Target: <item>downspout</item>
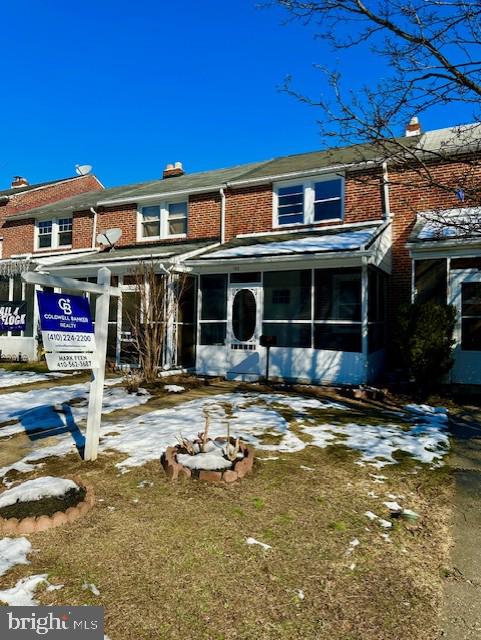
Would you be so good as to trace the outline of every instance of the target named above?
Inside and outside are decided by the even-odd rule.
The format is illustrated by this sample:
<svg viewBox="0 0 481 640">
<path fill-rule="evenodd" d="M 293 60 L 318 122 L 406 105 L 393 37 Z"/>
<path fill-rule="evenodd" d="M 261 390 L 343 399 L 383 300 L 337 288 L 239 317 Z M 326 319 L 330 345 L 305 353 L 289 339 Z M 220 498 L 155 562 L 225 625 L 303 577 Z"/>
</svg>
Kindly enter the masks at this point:
<svg viewBox="0 0 481 640">
<path fill-rule="evenodd" d="M 389 183 L 389 176 L 388 172 L 387 161 L 384 161 L 382 165 L 383 177 L 383 191 L 384 209 L 384 213 L 383 218 L 387 221 L 392 219 L 390 204 Z"/>
<path fill-rule="evenodd" d="M 221 207 L 220 230 L 220 243 L 224 245 L 225 241 L 226 211 L 226 198 L 225 194 L 224 185 L 220 189 L 219 191 L 221 199 Z"/>
<path fill-rule="evenodd" d="M 90 208 L 91 214 L 92 212 L 94 216 L 93 220 L 93 224 L 92 239 L 91 248 L 94 249 L 96 248 L 96 239 L 97 219 L 97 211 L 92 207 Z"/>
</svg>

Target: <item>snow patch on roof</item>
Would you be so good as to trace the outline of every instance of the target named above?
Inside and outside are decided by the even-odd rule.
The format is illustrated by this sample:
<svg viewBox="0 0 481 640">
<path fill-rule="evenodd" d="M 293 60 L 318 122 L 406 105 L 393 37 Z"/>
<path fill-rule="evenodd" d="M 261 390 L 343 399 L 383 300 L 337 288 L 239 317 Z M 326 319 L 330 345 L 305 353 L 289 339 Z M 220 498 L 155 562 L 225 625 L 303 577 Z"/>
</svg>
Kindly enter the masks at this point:
<svg viewBox="0 0 481 640">
<path fill-rule="evenodd" d="M 206 254 L 203 258 L 207 259 L 214 258 L 225 258 L 278 255 L 289 255 L 303 253 L 312 253 L 332 251 L 358 250 L 370 240 L 373 236 L 375 229 L 367 229 L 341 232 L 336 234 L 330 234 L 293 239 L 285 241 L 262 243 L 233 247 Z"/>
</svg>

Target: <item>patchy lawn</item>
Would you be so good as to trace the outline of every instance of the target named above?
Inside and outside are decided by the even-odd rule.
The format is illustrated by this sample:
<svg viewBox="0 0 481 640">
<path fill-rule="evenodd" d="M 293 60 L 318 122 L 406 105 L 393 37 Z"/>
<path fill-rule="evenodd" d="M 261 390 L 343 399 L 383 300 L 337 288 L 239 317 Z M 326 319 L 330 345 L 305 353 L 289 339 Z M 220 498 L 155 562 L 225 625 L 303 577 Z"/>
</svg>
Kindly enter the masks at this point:
<svg viewBox="0 0 481 640">
<path fill-rule="evenodd" d="M 311 440 L 291 407 L 272 405 L 285 418 L 293 435 L 308 445 L 297 451 L 259 450 L 253 474 L 232 487 L 216 487 L 192 481 L 173 484 L 166 479 L 157 459 L 140 466 L 115 467 L 127 454 L 105 451 L 95 463 L 82 463 L 75 454 L 48 459 L 43 467 L 19 476 L 20 480 L 42 475 L 78 475 L 93 484 L 98 502 L 87 516 L 67 526 L 28 536 L 35 551 L 29 555 L 30 565 L 18 565 L 0 578 L 0 589 L 8 589 L 25 576 L 48 573 L 49 583 L 65 585 L 60 591 L 47 591 L 40 586 L 36 597 L 44 604 L 95 604 L 105 606 L 106 632 L 112 640 L 222 639 L 383 640 L 401 637 L 411 640 L 437 637 L 443 578 L 448 566 L 449 520 L 452 483 L 446 467 L 431 468 L 404 455 L 394 455 L 401 462 L 378 469 L 359 465 L 360 453 L 338 444 L 322 449 L 308 444 Z M 375 426 L 394 420 L 381 407 L 352 402 L 349 410 L 312 410 L 311 419 L 341 426 L 354 422 Z M 385 501 L 395 501 L 421 515 L 416 523 L 390 518 Z M 155 400 L 135 409 L 135 416 L 165 406 Z M 257 436 L 262 444 L 278 443 L 279 437 L 272 431 Z M 193 397 L 172 394 L 167 399 L 168 409 Z M 369 520 L 367 510 L 392 522 L 392 528 L 383 528 L 379 520 Z M 272 547 L 268 549 L 245 543 L 249 536 Z M 94 584 L 101 593 L 97 596 L 83 588 L 84 583 Z M 110 414 L 107 434 L 115 431 L 115 414 Z M 169 420 L 171 412 L 158 414 L 158 420 Z"/>
</svg>

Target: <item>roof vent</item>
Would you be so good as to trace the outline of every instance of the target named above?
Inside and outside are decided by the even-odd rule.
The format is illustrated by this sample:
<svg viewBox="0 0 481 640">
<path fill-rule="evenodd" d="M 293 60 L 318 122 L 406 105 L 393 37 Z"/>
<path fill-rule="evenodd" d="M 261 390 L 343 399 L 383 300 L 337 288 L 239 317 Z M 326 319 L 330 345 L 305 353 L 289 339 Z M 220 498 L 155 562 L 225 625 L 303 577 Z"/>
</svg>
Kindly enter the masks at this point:
<svg viewBox="0 0 481 640">
<path fill-rule="evenodd" d="M 184 172 L 183 166 L 181 162 L 175 162 L 175 164 L 167 164 L 163 172 L 163 179 L 184 175 L 185 171 Z"/>
<path fill-rule="evenodd" d="M 421 133 L 421 127 L 418 116 L 413 116 L 415 117 L 412 117 L 409 123 L 406 128 L 405 135 L 406 137 L 410 137 L 420 135 Z"/>
<path fill-rule="evenodd" d="M 29 186 L 29 183 L 27 179 L 21 176 L 14 176 L 11 186 L 13 188 L 17 188 L 27 186 Z"/>
</svg>

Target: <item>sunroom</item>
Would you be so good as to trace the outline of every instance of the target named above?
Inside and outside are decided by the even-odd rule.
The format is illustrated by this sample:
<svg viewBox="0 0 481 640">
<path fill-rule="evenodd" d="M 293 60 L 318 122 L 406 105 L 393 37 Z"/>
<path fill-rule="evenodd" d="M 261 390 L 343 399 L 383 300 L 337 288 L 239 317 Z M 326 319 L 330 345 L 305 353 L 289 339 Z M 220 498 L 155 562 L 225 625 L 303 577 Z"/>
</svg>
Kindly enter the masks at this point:
<svg viewBox="0 0 481 640">
<path fill-rule="evenodd" d="M 230 379 L 257 380 L 265 376 L 267 365 L 272 379 L 317 383 L 358 384 L 374 380 L 382 369 L 384 360 L 386 279 L 390 271 L 390 223 L 370 223 L 305 233 L 277 234 L 241 238 L 189 260 L 185 263 L 199 278 L 196 366 L 197 374 L 225 376 Z"/>
<path fill-rule="evenodd" d="M 407 243 L 412 260 L 412 299 L 421 302 L 433 302 L 454 305 L 457 313 L 454 334 L 454 364 L 449 374 L 449 382 L 457 384 L 481 385 L 481 229 L 480 224 L 481 208 L 467 208 L 420 213 Z"/>
</svg>

